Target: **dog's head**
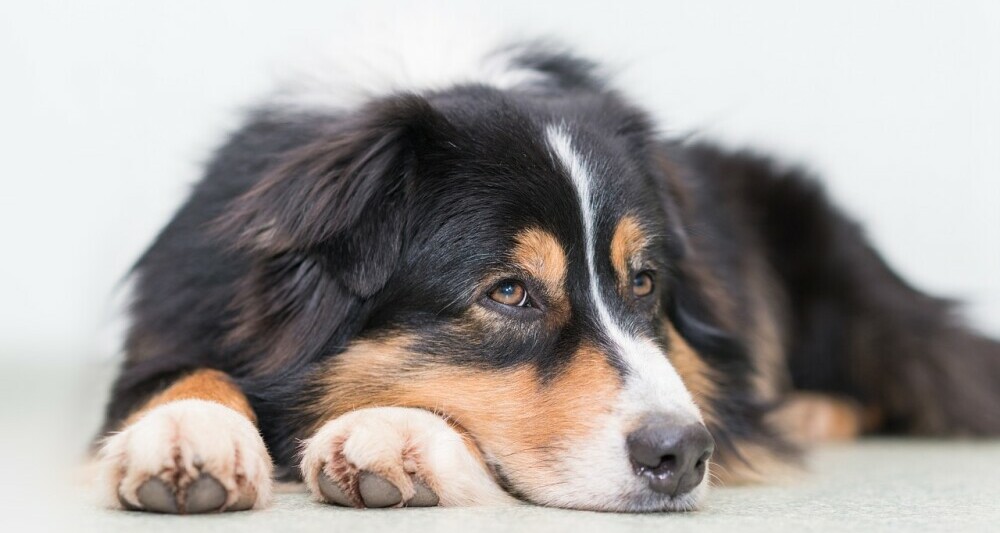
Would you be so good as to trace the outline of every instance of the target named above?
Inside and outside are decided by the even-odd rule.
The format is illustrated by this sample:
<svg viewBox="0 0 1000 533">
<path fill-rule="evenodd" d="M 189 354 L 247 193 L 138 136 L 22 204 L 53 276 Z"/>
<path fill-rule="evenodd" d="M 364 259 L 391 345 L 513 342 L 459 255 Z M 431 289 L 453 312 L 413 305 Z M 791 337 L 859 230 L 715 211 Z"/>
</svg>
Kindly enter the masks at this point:
<svg viewBox="0 0 1000 533">
<path fill-rule="evenodd" d="M 358 407 L 390 405 L 417 407 L 437 412 L 470 436 L 507 490 L 532 502 L 565 507 L 617 510 L 672 510 L 693 508 L 705 492 L 714 444 L 689 388 L 702 363 L 685 340 L 688 331 L 705 330 L 680 303 L 678 263 L 685 253 L 685 238 L 645 116 L 613 94 L 581 81 L 574 86 L 536 85 L 514 91 L 472 84 L 443 91 L 384 97 L 346 115 L 314 117 L 313 140 L 282 154 L 271 171 L 232 206 L 225 223 L 274 281 L 258 289 L 273 292 L 268 304 L 285 310 L 280 327 L 327 340 L 337 327 L 351 342 L 333 348 L 326 342 L 311 407 L 318 421 Z"/>
</svg>

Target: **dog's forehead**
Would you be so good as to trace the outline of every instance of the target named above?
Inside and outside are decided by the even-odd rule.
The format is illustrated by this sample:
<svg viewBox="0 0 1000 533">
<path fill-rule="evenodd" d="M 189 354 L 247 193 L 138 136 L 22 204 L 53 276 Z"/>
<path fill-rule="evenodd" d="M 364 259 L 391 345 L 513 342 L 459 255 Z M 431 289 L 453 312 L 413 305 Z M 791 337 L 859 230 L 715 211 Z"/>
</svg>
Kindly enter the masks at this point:
<svg viewBox="0 0 1000 533">
<path fill-rule="evenodd" d="M 528 226 L 545 226 L 562 240 L 573 241 L 581 230 L 580 184 L 566 161 L 567 150 L 588 166 L 587 177 L 591 202 L 586 211 L 595 218 L 593 228 L 608 240 L 618 221 L 629 215 L 642 217 L 644 213 L 628 212 L 648 202 L 649 196 L 641 171 L 642 155 L 631 149 L 613 125 L 615 121 L 608 118 L 606 127 L 579 119 L 582 110 L 571 111 L 562 106 L 553 108 L 484 90 L 454 97 L 442 108 L 450 127 L 436 133 L 432 156 L 427 158 L 422 170 L 433 183 L 434 198 L 450 213 L 457 206 L 469 206 L 471 216 L 489 228 L 498 226 L 482 220 L 485 216 L 505 223 L 499 226 L 511 239 L 515 233 Z M 559 129 L 561 142 L 554 142 L 551 132 Z"/>
</svg>

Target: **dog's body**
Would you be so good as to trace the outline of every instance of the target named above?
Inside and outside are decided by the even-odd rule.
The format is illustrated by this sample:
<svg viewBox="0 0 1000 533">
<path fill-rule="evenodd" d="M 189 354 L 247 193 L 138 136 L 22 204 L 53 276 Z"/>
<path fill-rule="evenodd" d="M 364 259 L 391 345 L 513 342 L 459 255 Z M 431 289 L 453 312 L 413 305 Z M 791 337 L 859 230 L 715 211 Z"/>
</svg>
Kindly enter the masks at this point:
<svg viewBox="0 0 1000 533">
<path fill-rule="evenodd" d="M 243 509 L 268 501 L 272 463 L 291 477 L 300 472 L 319 500 L 361 506 L 497 503 L 518 499 L 555 506 L 629 511 L 689 509 L 697 505 L 708 483 L 706 460 L 714 449 L 715 474 L 736 481 L 766 477 L 782 464 L 794 463 L 801 441 L 879 431 L 945 435 L 983 435 L 1000 433 L 1000 345 L 956 324 L 949 303 L 922 294 L 902 282 L 867 244 L 858 228 L 836 211 L 809 177 L 760 157 L 658 138 L 644 113 L 607 88 L 588 62 L 535 45 L 505 48 L 484 59 L 490 75 L 428 90 L 377 95 L 361 106 L 266 104 L 219 151 L 191 197 L 138 263 L 126 362 L 109 404 L 106 431 L 116 431 L 100 452 L 109 499 L 124 506 L 172 512 Z"/>
</svg>

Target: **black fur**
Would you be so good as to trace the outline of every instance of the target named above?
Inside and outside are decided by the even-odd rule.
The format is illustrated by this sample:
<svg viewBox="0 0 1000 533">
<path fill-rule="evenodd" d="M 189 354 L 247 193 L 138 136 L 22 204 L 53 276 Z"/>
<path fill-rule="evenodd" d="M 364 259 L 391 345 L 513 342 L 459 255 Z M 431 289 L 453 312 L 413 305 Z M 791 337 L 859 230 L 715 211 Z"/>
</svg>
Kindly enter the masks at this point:
<svg viewBox="0 0 1000 533">
<path fill-rule="evenodd" d="M 793 388 L 847 395 L 878 409 L 883 419 L 880 431 L 940 435 L 994 435 L 1000 432 L 1000 344 L 971 332 L 957 317 L 954 302 L 925 295 L 902 280 L 867 242 L 860 227 L 831 205 L 816 180 L 801 170 L 784 168 L 769 159 L 749 153 L 726 153 L 708 144 L 686 147 L 689 162 L 725 195 L 740 200 L 740 222 L 754 229 L 757 241 L 781 284 L 787 304 L 787 358 Z"/>
<path fill-rule="evenodd" d="M 193 368 L 216 368 L 231 374 L 250 399 L 277 465 L 293 467 L 297 442 L 311 422 L 302 411 L 321 363 L 342 351 L 352 339 L 394 326 L 423 327 L 429 339 L 415 349 L 437 355 L 441 344 L 463 342 L 470 347 L 449 362 L 491 368 L 533 363 L 544 374 L 558 372 L 564 355 L 592 332 L 585 312 L 555 337 L 480 339 L 473 345 L 449 335 L 448 321 L 478 302 L 468 291 L 484 272 L 503 268 L 501 255 L 515 229 L 535 224 L 554 233 L 572 254 L 583 254 L 574 194 L 542 143 L 544 123 L 565 122 L 596 163 L 616 170 L 599 184 L 609 213 L 637 212 L 657 227 L 656 258 L 665 288 L 660 309 L 720 376 L 722 396 L 712 400 L 722 422 L 712 429 L 721 445 L 738 455 L 738 442 L 752 441 L 779 452 L 791 449 L 764 419 L 781 398 L 762 398 L 750 383 L 758 358 L 750 341 L 759 323 L 759 281 L 747 276 L 748 265 L 759 260 L 778 293 L 768 309 L 781 324 L 789 377 L 781 390 L 806 389 L 846 394 L 885 412 L 882 430 L 939 434 L 1000 434 L 1000 346 L 961 327 L 947 302 L 923 295 L 899 280 L 868 245 L 859 229 L 832 207 L 810 177 L 755 156 L 657 138 L 644 114 L 607 89 L 588 61 L 535 50 L 522 60 L 555 80 L 550 84 L 510 93 L 472 84 L 436 93 L 391 95 L 349 112 L 303 112 L 264 107 L 254 113 L 214 156 L 203 180 L 135 267 L 136 290 L 125 363 L 108 407 L 106 430 L 111 430 L 150 395 Z M 614 220 L 601 220 L 599 231 L 610 233 Z M 586 276 L 571 270 L 570 284 Z M 644 327 L 659 328 L 652 316 Z"/>
</svg>

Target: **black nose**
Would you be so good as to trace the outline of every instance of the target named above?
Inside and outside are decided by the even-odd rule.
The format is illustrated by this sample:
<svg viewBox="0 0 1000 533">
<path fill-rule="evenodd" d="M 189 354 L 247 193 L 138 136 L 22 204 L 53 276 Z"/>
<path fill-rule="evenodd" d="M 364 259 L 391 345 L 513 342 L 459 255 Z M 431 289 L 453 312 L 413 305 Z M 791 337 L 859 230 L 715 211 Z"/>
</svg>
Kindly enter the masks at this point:
<svg viewBox="0 0 1000 533">
<path fill-rule="evenodd" d="M 627 437 L 627 444 L 632 464 L 637 474 L 646 479 L 651 489 L 660 493 L 674 496 L 686 493 L 698 486 L 704 478 L 708 461 L 714 450 L 714 439 L 702 423 L 678 424 L 674 418 L 664 418 L 647 419 L 643 425 Z"/>
</svg>

